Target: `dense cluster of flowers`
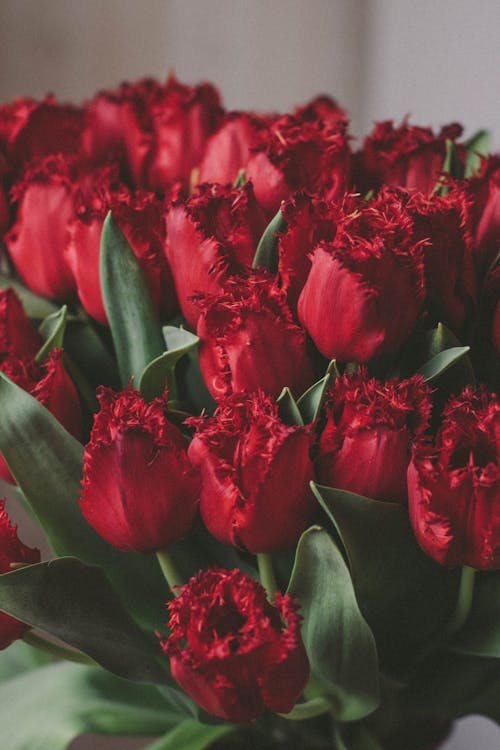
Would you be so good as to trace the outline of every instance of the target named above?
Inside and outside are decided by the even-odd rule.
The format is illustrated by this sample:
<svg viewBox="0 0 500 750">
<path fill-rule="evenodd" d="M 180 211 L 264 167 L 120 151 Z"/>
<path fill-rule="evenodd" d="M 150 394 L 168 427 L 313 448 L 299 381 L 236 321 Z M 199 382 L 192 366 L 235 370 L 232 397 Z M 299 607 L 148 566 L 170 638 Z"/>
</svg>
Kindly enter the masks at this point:
<svg viewBox="0 0 500 750">
<path fill-rule="evenodd" d="M 302 534 L 322 515 L 310 486 L 311 481 L 401 509 L 423 551 L 443 566 L 500 569 L 500 300 L 500 157 L 478 155 L 455 123 L 437 133 L 408 123 L 379 122 L 356 152 L 344 110 L 329 97 L 319 97 L 287 114 L 224 111 L 217 89 L 208 84 L 188 87 L 171 77 L 163 84 L 148 79 L 100 93 L 80 107 L 60 104 L 52 96 L 39 101 L 22 99 L 0 106 L 0 237 L 6 281 L 0 295 L 0 371 L 40 402 L 85 447 L 79 512 L 107 543 L 122 550 L 165 555 L 165 548 L 199 527 L 245 557 L 294 551 Z M 169 604 L 169 635 L 160 638 L 174 678 L 208 713 L 237 722 L 250 721 L 265 711 L 290 712 L 310 678 L 308 660 L 300 634 L 299 601 L 277 594 L 271 603 L 262 587 L 238 569 L 227 570 L 215 566 L 195 575 Z M 144 389 L 145 376 L 110 389 L 111 377 L 98 387 L 95 414 L 82 399 L 81 374 L 62 339 L 47 349 L 47 331 L 38 333 L 8 283 L 69 307 L 74 324 L 89 325 L 104 347 L 109 346 L 108 324 L 117 347 L 103 281 L 101 237 L 108 211 L 123 234 L 150 293 L 152 316 L 196 334 L 205 410 L 194 408 L 187 386 L 194 365 L 164 368 L 155 395 Z M 2 507 L 0 517 L 2 572 L 13 562 L 36 563 L 38 555 L 19 543 Z M 0 641 L 3 648 L 24 631 L 1 616 Z M 0 477 L 23 484 L 0 459 Z"/>
</svg>

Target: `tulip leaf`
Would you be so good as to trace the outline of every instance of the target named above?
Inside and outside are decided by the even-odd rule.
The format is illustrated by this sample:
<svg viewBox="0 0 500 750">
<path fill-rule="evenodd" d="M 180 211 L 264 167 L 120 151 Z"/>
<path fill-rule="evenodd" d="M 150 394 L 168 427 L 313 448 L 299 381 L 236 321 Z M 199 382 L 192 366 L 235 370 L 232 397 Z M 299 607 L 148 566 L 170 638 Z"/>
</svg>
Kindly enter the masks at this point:
<svg viewBox="0 0 500 750">
<path fill-rule="evenodd" d="M 127 736 L 132 735 L 159 735 L 173 728 L 179 723 L 180 715 L 172 710 L 155 686 L 123 680 L 97 667 L 89 667 L 68 663 L 54 663 L 19 675 L 0 684 L 0 720 L 2 727 L 2 747 L 6 750 L 65 750 L 74 738 L 84 733 Z M 1 660 L 5 652 L 0 653 Z"/>
<path fill-rule="evenodd" d="M 99 385 L 105 385 L 119 391 L 121 385 L 117 371 L 116 362 L 110 353 L 95 327 L 94 323 L 90 320 L 72 319 L 68 323 L 65 334 L 64 345 L 65 353 L 70 355 L 73 362 L 94 390 Z"/>
<path fill-rule="evenodd" d="M 353 493 L 310 483 L 314 493 L 339 535 L 345 548 L 357 598 L 363 613 L 375 634 L 381 659 L 389 668 L 398 670 L 407 666 L 407 660 L 417 656 L 421 644 L 436 638 L 449 620 L 455 605 L 460 571 L 443 568 L 423 553 L 416 542 L 409 520 L 407 509 L 399 504 L 372 500 Z"/>
<path fill-rule="evenodd" d="M 238 172 L 236 179 L 234 183 L 234 188 L 237 189 L 243 187 L 246 183 L 246 170 L 242 167 Z"/>
<path fill-rule="evenodd" d="M 464 177 L 469 178 L 478 173 L 481 165 L 481 157 L 487 156 L 490 150 L 491 134 L 486 130 L 480 130 L 470 137 L 465 144 L 466 149 L 465 170 Z"/>
<path fill-rule="evenodd" d="M 125 237 L 109 212 L 104 222 L 101 239 L 100 276 L 104 305 L 108 319 L 115 348 L 122 385 L 126 386 L 133 376 L 138 384 L 144 368 L 164 352 L 164 344 L 160 325 L 153 307 L 148 287 L 138 261 Z"/>
<path fill-rule="evenodd" d="M 194 720 L 186 720 L 171 730 L 164 736 L 145 748 L 145 750 L 203 750 L 208 747 L 218 739 L 230 733 L 235 729 L 232 725 L 228 724 L 209 725 L 200 723 Z"/>
<path fill-rule="evenodd" d="M 383 750 L 381 745 L 365 727 L 355 724 L 348 724 L 341 727 L 335 727 L 335 750 Z"/>
<path fill-rule="evenodd" d="M 199 339 L 196 335 L 180 327 L 164 326 L 162 330 L 167 350 L 161 355 L 148 364 L 141 376 L 139 384 L 139 389 L 145 399 L 149 401 L 163 394 L 167 382 L 168 384 L 169 400 L 176 400 L 178 396 L 178 390 L 175 378 L 175 366 L 181 358 L 198 345 Z"/>
<path fill-rule="evenodd" d="M 476 573 L 473 600 L 471 610 L 467 620 L 464 625 L 453 638 L 449 645 L 454 649 L 463 653 L 478 656 L 495 658 L 500 659 L 500 570 L 489 573 Z"/>
<path fill-rule="evenodd" d="M 55 303 L 30 291 L 26 286 L 19 281 L 1 273 L 0 276 L 0 289 L 6 289 L 10 287 L 16 292 L 20 299 L 27 316 L 34 319 L 43 319 L 52 314 L 57 312 L 59 308 Z"/>
<path fill-rule="evenodd" d="M 463 176 L 463 166 L 458 154 L 458 153 L 455 143 L 450 139 L 446 139 L 445 144 L 445 156 L 443 164 L 442 171 L 445 175 L 449 175 L 452 179 L 461 179 Z M 443 179 L 441 175 L 435 186 L 434 191 L 439 195 L 445 195 L 449 192 L 450 188 Z"/>
<path fill-rule="evenodd" d="M 379 684 L 377 654 L 375 639 L 358 606 L 354 592 L 350 575 L 341 553 L 327 532 L 318 525 L 304 532 L 298 544 L 295 562 L 289 586 L 288 593 L 299 601 L 304 620 L 302 634 L 311 665 L 312 674 L 324 685 L 332 700 L 332 710 L 336 720 L 351 721 L 360 719 L 374 711 L 379 704 Z"/>
<path fill-rule="evenodd" d="M 301 395 L 297 402 L 297 404 L 305 424 L 313 422 L 317 419 L 320 413 L 329 387 L 334 381 L 339 374 L 337 368 L 335 360 L 332 360 L 327 369 L 325 376 L 315 383 Z"/>
<path fill-rule="evenodd" d="M 13 617 L 56 636 L 71 646 L 82 651 L 110 671 L 121 677 L 136 681 L 165 683 L 165 670 L 158 664 L 159 646 L 143 634 L 123 607 L 101 569 L 85 565 L 75 558 L 66 557 L 47 562 L 26 566 L 0 576 L 0 609 Z"/>
<path fill-rule="evenodd" d="M 303 426 L 304 422 L 297 403 L 294 398 L 289 388 L 284 387 L 277 399 L 279 417 L 287 426 Z"/>
<path fill-rule="evenodd" d="M 270 222 L 264 232 L 260 240 L 254 257 L 252 266 L 254 269 L 262 266 L 268 269 L 271 273 L 276 274 L 278 270 L 279 256 L 279 241 L 280 235 L 284 234 L 287 230 L 287 223 L 280 209 Z"/>
<path fill-rule="evenodd" d="M 117 586 L 121 599 L 147 624 L 157 627 L 162 620 L 162 603 L 166 598 L 167 590 L 155 560 L 139 554 L 123 553 L 110 547 L 93 529 L 82 516 L 78 502 L 81 492 L 82 464 L 83 448 L 38 401 L 0 372 L 0 405 L 2 416 L 0 423 L 0 450 L 26 499 L 46 533 L 52 547 L 59 556 L 74 555 L 87 564 L 102 566 L 113 584 Z"/>
<path fill-rule="evenodd" d="M 35 361 L 40 364 L 46 361 L 50 352 L 54 349 L 59 349 L 63 347 L 64 338 L 67 321 L 67 307 L 65 304 L 56 312 L 50 314 L 43 320 L 38 330 L 42 337 L 46 340 L 36 355 Z"/>
<path fill-rule="evenodd" d="M 456 346 L 440 352 L 431 358 L 431 359 L 418 369 L 416 374 L 422 375 L 425 381 L 432 383 L 449 369 L 453 365 L 470 352 L 470 346 Z"/>
</svg>

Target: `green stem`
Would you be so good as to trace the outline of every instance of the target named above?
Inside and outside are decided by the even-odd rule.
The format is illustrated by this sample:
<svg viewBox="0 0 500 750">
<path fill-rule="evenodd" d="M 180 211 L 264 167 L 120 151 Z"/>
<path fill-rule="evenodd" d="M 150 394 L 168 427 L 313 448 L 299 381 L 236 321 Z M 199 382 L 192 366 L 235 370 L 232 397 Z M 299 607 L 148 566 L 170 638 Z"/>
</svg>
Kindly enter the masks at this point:
<svg viewBox="0 0 500 750">
<path fill-rule="evenodd" d="M 176 565 L 171 554 L 167 549 L 156 551 L 156 555 L 162 572 L 167 583 L 176 597 L 179 593 L 179 589 L 185 582 Z"/>
<path fill-rule="evenodd" d="M 257 559 L 260 581 L 267 593 L 269 601 L 274 598 L 275 593 L 279 591 L 279 588 L 275 577 L 271 554 L 267 553 L 257 553 Z"/>
<path fill-rule="evenodd" d="M 23 635 L 23 640 L 30 645 L 51 655 L 57 659 L 62 659 L 73 662 L 82 664 L 95 666 L 97 664 L 92 658 L 81 652 L 52 642 L 46 639 L 30 630 Z"/>
<path fill-rule="evenodd" d="M 331 701 L 324 697 L 318 697 L 303 703 L 296 704 L 292 710 L 287 714 L 278 714 L 281 716 L 289 720 L 303 720 L 313 718 L 322 714 L 327 713 L 332 709 Z"/>
<path fill-rule="evenodd" d="M 453 634 L 459 630 L 464 624 L 469 614 L 471 607 L 473 598 L 475 575 L 475 569 L 468 566 L 463 566 L 462 569 L 458 595 L 455 609 L 447 628 L 449 634 Z"/>
</svg>

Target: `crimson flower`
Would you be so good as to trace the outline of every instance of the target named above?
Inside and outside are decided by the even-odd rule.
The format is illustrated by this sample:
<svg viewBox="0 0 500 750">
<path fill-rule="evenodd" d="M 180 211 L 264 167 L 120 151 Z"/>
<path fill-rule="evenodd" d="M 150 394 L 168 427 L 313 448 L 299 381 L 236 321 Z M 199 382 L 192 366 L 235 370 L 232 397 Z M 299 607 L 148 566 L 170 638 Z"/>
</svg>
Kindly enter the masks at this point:
<svg viewBox="0 0 500 750">
<path fill-rule="evenodd" d="M 201 371 L 208 389 L 216 400 L 233 393 L 260 389 L 276 397 L 286 385 L 297 396 L 303 393 L 314 381 L 314 373 L 306 345 L 305 331 L 293 321 L 290 310 L 286 304 L 286 294 L 277 287 L 273 279 L 264 274 L 247 277 L 235 277 L 227 281 L 223 292 L 216 296 L 210 296 L 199 302 L 201 311 L 196 333 L 200 337 L 199 358 Z"/>
<path fill-rule="evenodd" d="M 390 380 L 384 383 L 368 376 L 366 370 L 360 369 L 356 374 L 343 376 L 337 379 L 326 400 L 326 424 L 320 438 L 317 465 L 317 473 L 321 483 L 360 494 L 377 500 L 386 501 L 406 502 L 407 494 L 406 474 L 410 458 L 410 448 L 414 440 L 423 434 L 428 424 L 431 409 L 430 390 L 421 377 L 416 376 L 407 380 Z"/>
<path fill-rule="evenodd" d="M 37 365 L 32 357 L 11 352 L 0 357 L 0 370 L 4 373 L 20 387 L 29 393 L 51 412 L 67 431 L 71 433 L 77 440 L 81 440 L 83 432 L 81 407 L 77 391 L 63 364 L 63 350 L 52 350 L 45 364 L 41 366 Z M 0 477 L 8 482 L 13 482 L 12 476 L 3 459 L 0 457 Z"/>
<path fill-rule="evenodd" d="M 472 197 L 472 207 L 471 212 L 473 225 L 476 265 L 482 276 L 484 275 L 497 256 L 500 251 L 500 156 L 493 156 L 483 161 L 479 175 L 470 179 L 467 188 L 470 192 Z"/>
<path fill-rule="evenodd" d="M 462 127 L 455 123 L 443 127 L 438 135 L 434 134 L 431 128 L 410 125 L 406 120 L 396 128 L 392 120 L 376 123 L 373 131 L 364 141 L 362 152 L 358 156 L 360 171 L 357 181 L 359 189 L 364 192 L 371 188 L 377 188 L 382 184 L 416 190 L 428 195 L 432 192 L 443 170 L 447 139 L 454 141 L 462 134 Z M 459 154 L 463 154 L 463 147 L 459 147 Z"/>
<path fill-rule="evenodd" d="M 329 129 L 336 129 L 339 125 L 344 125 L 349 121 L 346 113 L 335 100 L 326 95 L 320 95 L 305 104 L 295 109 L 293 116 L 299 120 L 306 121 L 320 121 Z"/>
<path fill-rule="evenodd" d="M 500 400 L 496 394 L 488 393 L 484 387 L 475 391 L 469 387 L 458 397 L 449 400 L 443 414 L 443 419 L 434 444 L 422 442 L 415 446 L 408 473 L 409 508 L 411 521 L 418 542 L 424 551 L 442 565 L 452 566 L 467 565 L 482 570 L 500 569 Z"/>
<path fill-rule="evenodd" d="M 311 193 L 322 193 L 325 199 L 330 200 L 336 199 L 343 194 L 350 181 L 350 166 L 351 154 L 344 124 L 339 124 L 335 129 L 327 128 L 321 120 L 302 120 L 286 115 L 272 123 L 262 143 L 248 161 L 246 172 L 246 178 L 252 181 L 256 197 L 259 202 L 270 215 L 275 214 L 279 208 L 282 201 L 290 197 L 296 191 L 301 189 Z"/>
<path fill-rule="evenodd" d="M 196 433 L 187 452 L 194 465 L 199 466 L 202 478 L 200 509 L 204 523 L 212 535 L 221 541 L 243 547 L 253 553 L 266 552 L 292 547 L 310 522 L 315 511 L 315 503 L 308 484 L 313 478 L 313 467 L 310 457 L 311 437 L 309 428 L 285 425 L 278 416 L 278 408 L 271 398 L 261 393 L 247 393 L 227 397 L 220 405 L 212 418 L 191 418 L 188 423 L 196 427 Z"/>
<path fill-rule="evenodd" d="M 7 173 L 7 166 L 0 150 L 0 239 L 7 228 L 9 224 L 10 211 L 5 180 Z"/>
<path fill-rule="evenodd" d="M 170 317 L 177 307 L 172 275 L 163 254 L 164 228 L 162 218 L 163 206 L 154 194 L 138 190 L 133 193 L 122 183 L 116 179 L 115 170 L 102 168 L 85 175 L 74 187 L 74 216 L 68 227 L 68 241 L 65 252 L 65 259 L 75 278 L 78 294 L 84 308 L 93 318 L 102 324 L 108 323 L 102 297 L 100 279 L 100 241 L 103 224 L 108 211 L 112 210 L 113 216 L 130 245 L 141 266 L 156 310 L 166 317 Z M 88 177 L 94 178 L 92 185 Z"/>
<path fill-rule="evenodd" d="M 157 551 L 188 532 L 195 517 L 199 492 L 199 480 L 197 471 L 193 470 L 186 453 L 184 439 L 179 429 L 168 421 L 165 415 L 165 399 L 158 398 L 147 404 L 131 386 L 118 394 L 102 386 L 97 393 L 100 405 L 84 455 L 83 493 L 80 503 L 83 516 L 108 543 L 121 549 L 143 552 Z"/>
<path fill-rule="evenodd" d="M 250 182 L 238 189 L 227 186 L 207 184 L 198 187 L 188 201 L 175 201 L 166 214 L 167 235 L 165 247 L 165 253 L 173 275 L 180 307 L 188 323 L 195 328 L 200 312 L 199 306 L 192 300 L 195 295 L 215 294 L 221 291 L 225 279 L 251 265 L 259 239 L 265 227 L 266 219 L 257 203 Z"/>
<path fill-rule="evenodd" d="M 11 287 L 0 291 L 0 353 L 12 353 L 34 357 L 43 344 L 43 340 L 31 323 L 25 313 L 20 300 L 15 291 Z"/>
<path fill-rule="evenodd" d="M 382 193 L 369 204 L 354 196 L 347 196 L 338 215 L 336 235 L 331 242 L 320 242 L 313 251 L 312 266 L 298 303 L 299 319 L 310 335 L 320 352 L 326 357 L 347 361 L 366 362 L 378 355 L 395 352 L 411 333 L 424 300 L 424 288 L 422 244 L 413 238 L 413 222 L 401 199 L 390 191 Z"/>
<path fill-rule="evenodd" d="M 162 649 L 170 658 L 172 675 L 186 692 L 205 710 L 211 714 L 232 722 L 249 722 L 267 710 L 286 713 L 292 709 L 307 683 L 309 676 L 309 663 L 300 632 L 302 618 L 298 613 L 298 604 L 288 596 L 276 594 L 273 603 L 268 602 L 265 591 L 257 581 L 251 579 L 239 570 L 210 569 L 199 573 L 180 589 L 179 596 L 168 603 L 170 638 L 162 640 Z"/>
<path fill-rule="evenodd" d="M 72 186 L 76 176 L 76 166 L 74 160 L 70 160 L 62 155 L 45 157 L 30 164 L 13 190 L 14 199 L 19 202 L 16 222 L 5 236 L 5 242 L 14 265 L 28 287 L 38 294 L 54 299 L 67 300 L 74 296 L 75 284 L 71 271 L 66 262 L 64 253 L 68 240 L 68 224 L 73 216 Z"/>
<path fill-rule="evenodd" d="M 5 502 L 0 500 L 0 574 L 11 572 L 11 563 L 35 564 L 41 561 L 39 549 L 30 548 L 20 541 L 17 534 L 17 526 L 12 525 L 5 508 Z M 0 649 L 4 649 L 17 639 L 23 636 L 29 626 L 0 611 Z"/>
</svg>

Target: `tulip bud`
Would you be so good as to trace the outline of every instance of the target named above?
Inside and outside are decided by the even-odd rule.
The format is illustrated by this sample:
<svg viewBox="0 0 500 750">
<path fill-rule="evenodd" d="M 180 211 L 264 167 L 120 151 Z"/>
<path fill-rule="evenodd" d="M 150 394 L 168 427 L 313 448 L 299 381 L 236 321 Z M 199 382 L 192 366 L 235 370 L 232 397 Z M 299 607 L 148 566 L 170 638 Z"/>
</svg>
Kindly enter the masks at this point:
<svg viewBox="0 0 500 750">
<path fill-rule="evenodd" d="M 307 683 L 309 675 L 309 664 L 300 633 L 301 620 L 296 602 L 288 596 L 276 595 L 272 604 L 267 600 L 265 591 L 259 583 L 237 570 L 212 569 L 200 572 L 181 588 L 177 597 L 168 603 L 170 637 L 162 641 L 162 649 L 170 658 L 172 675 L 186 692 L 205 710 L 211 714 L 232 722 L 249 722 L 267 710 L 286 713 L 292 709 Z"/>
<path fill-rule="evenodd" d="M 500 568 L 500 400 L 496 394 L 488 393 L 484 387 L 475 391 L 468 386 L 459 397 L 450 399 L 443 413 L 443 420 L 433 444 L 422 442 L 415 446 L 408 472 L 409 509 L 411 522 L 418 542 L 424 551 L 442 565 L 453 566 L 466 565 L 481 570 L 495 570 Z"/>
<path fill-rule="evenodd" d="M 326 424 L 320 438 L 317 465 L 318 478 L 322 484 L 346 490 L 374 499 L 384 501 L 406 502 L 407 494 L 406 474 L 410 458 L 410 447 L 415 439 L 423 434 L 428 425 L 431 407 L 430 390 L 421 377 L 416 376 L 408 380 L 390 380 L 384 383 L 368 377 L 366 370 L 361 369 L 354 375 L 337 378 L 326 403 Z"/>
<path fill-rule="evenodd" d="M 0 353 L 12 353 L 34 357 L 43 344 L 43 340 L 32 325 L 25 313 L 18 296 L 12 288 L 0 291 Z"/>
<path fill-rule="evenodd" d="M 266 128 L 267 119 L 247 112 L 232 112 L 227 114 L 218 130 L 208 139 L 200 169 L 199 183 L 208 182 L 226 184 L 235 182 L 241 169 L 245 169 L 253 150 L 259 145 L 262 131 Z"/>
<path fill-rule="evenodd" d="M 195 517 L 199 492 L 199 479 L 186 454 L 184 439 L 179 429 L 165 418 L 165 399 L 158 398 L 147 404 L 131 386 L 119 394 L 101 386 L 97 393 L 101 408 L 95 418 L 90 438 L 84 453 L 83 493 L 80 503 L 83 516 L 108 543 L 121 549 L 143 552 L 158 551 L 188 532 Z"/>
<path fill-rule="evenodd" d="M 17 533 L 17 526 L 12 525 L 5 508 L 5 502 L 0 500 L 0 574 L 11 572 L 11 563 L 32 564 L 40 563 L 40 553 L 38 549 L 29 548 L 19 540 Z M 29 626 L 0 611 L 0 649 L 4 649 L 17 639 L 23 636 Z"/>
<path fill-rule="evenodd" d="M 311 443 L 310 428 L 285 425 L 279 418 L 276 403 L 262 393 L 233 395 L 222 402 L 212 418 L 190 418 L 189 424 L 196 426 L 196 434 L 187 452 L 193 464 L 200 467 L 202 478 L 200 509 L 204 523 L 212 535 L 221 541 L 245 548 L 253 553 L 266 552 L 292 547 L 310 522 L 315 511 L 315 503 L 308 484 L 313 478 L 313 468 L 309 454 Z"/>
</svg>

